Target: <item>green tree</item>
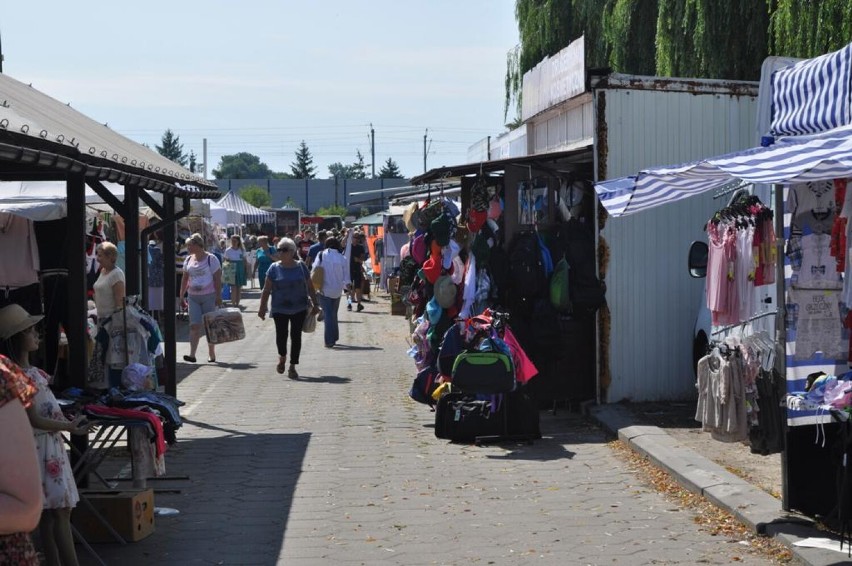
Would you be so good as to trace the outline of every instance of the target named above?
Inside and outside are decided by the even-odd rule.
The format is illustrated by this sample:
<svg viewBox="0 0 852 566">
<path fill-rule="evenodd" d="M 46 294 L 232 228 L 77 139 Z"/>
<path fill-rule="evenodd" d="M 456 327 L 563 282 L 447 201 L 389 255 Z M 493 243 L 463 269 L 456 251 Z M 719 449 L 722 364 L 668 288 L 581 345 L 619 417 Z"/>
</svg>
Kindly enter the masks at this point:
<svg viewBox="0 0 852 566">
<path fill-rule="evenodd" d="M 403 177 L 396 162 L 390 157 L 389 157 L 380 170 L 378 176 L 379 178 L 388 179 L 399 179 Z"/>
<path fill-rule="evenodd" d="M 247 185 L 240 188 L 237 194 L 246 201 L 256 207 L 267 207 L 271 205 L 271 198 L 266 188 L 256 185 Z"/>
<path fill-rule="evenodd" d="M 197 166 L 197 157 L 193 150 L 191 150 L 188 159 L 188 164 L 190 172 L 195 173 Z"/>
<path fill-rule="evenodd" d="M 518 114 L 520 114 L 522 79 L 524 73 L 531 69 L 545 57 L 556 53 L 570 43 L 572 27 L 572 2 L 568 0 L 516 0 L 515 16 L 518 23 L 520 40 L 519 48 L 510 52 L 507 61 L 506 88 L 504 110 L 504 118 L 508 116 L 510 106 L 514 100 Z"/>
<path fill-rule="evenodd" d="M 345 206 L 339 205 L 331 205 L 331 206 L 319 208 L 316 212 L 317 216 L 338 216 L 345 217 L 347 210 Z"/>
<path fill-rule="evenodd" d="M 213 176 L 217 179 L 223 179 L 227 178 L 238 179 L 263 179 L 272 178 L 272 172 L 266 164 L 260 161 L 258 156 L 245 152 L 241 152 L 233 155 L 223 155 L 220 159 L 218 168 L 213 170 Z"/>
<path fill-rule="evenodd" d="M 770 0 L 771 6 L 770 31 L 768 52 L 772 54 L 793 57 L 810 58 L 842 48 L 852 39 L 852 4 L 847 0 L 821 0 L 817 1 L 791 0 Z"/>
<path fill-rule="evenodd" d="M 158 153 L 177 164 L 186 167 L 187 163 L 187 157 L 183 151 L 183 144 L 180 143 L 179 136 L 175 135 L 171 129 L 167 129 L 161 139 L 161 145 L 155 145 L 155 148 Z"/>
<path fill-rule="evenodd" d="M 739 80 L 758 80 L 762 63 L 768 53 L 769 10 L 765 1 L 757 2 L 743 2 L 739 0 L 659 0 L 656 37 L 657 55 L 656 73 L 662 76 L 700 77 Z"/>
<path fill-rule="evenodd" d="M 616 0 L 572 0 L 568 2 L 573 5 L 573 18 L 571 24 L 570 40 L 565 42 L 564 47 L 574 39 L 585 36 L 585 62 L 587 67 L 598 68 L 609 66 L 612 46 L 608 39 L 606 29 Z M 629 70 L 616 69 L 625 72 Z"/>
<path fill-rule="evenodd" d="M 365 159 L 363 155 L 358 148 L 356 151 L 356 158 L 354 163 L 350 167 L 351 179 L 363 179 L 367 177 Z"/>
<path fill-rule="evenodd" d="M 336 162 L 329 165 L 328 164 L 329 178 L 334 178 L 345 179 L 352 178 L 352 166 L 346 165 L 339 162 Z"/>
<path fill-rule="evenodd" d="M 654 75 L 656 68 L 656 51 L 655 40 L 658 11 L 658 0 L 616 0 L 612 5 L 612 10 L 605 15 L 604 28 L 605 45 L 598 48 L 609 52 L 609 66 L 621 72 L 645 75 Z M 594 58 L 600 54 L 592 54 Z"/>
<path fill-rule="evenodd" d="M 305 141 L 303 139 L 295 153 L 296 161 L 290 164 L 292 174 L 294 178 L 303 179 L 311 179 L 315 178 L 315 173 L 316 169 L 313 165 L 313 159 L 310 151 Z"/>
</svg>

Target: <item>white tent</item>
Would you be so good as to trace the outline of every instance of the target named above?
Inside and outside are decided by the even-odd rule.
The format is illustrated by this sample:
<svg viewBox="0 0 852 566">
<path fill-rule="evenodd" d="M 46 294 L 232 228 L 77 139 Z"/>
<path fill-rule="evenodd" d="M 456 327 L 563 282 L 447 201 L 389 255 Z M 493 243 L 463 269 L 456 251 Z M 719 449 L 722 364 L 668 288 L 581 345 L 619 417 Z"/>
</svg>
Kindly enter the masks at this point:
<svg viewBox="0 0 852 566">
<path fill-rule="evenodd" d="M 13 181 L 11 182 L 0 182 L 0 212 L 9 213 L 36 221 L 55 220 L 66 216 L 67 212 L 66 202 L 67 196 L 67 190 L 66 183 L 59 181 Z M 86 192 L 86 203 L 91 206 L 104 205 L 104 200 L 91 189 L 87 187 Z M 105 187 L 119 199 L 123 199 L 124 189 L 122 185 L 106 182 Z"/>
<path fill-rule="evenodd" d="M 227 210 L 239 214 L 239 223 L 250 223 L 273 222 L 275 219 L 275 214 L 263 210 L 252 205 L 240 197 L 235 192 L 230 191 L 216 203 Z"/>
<path fill-rule="evenodd" d="M 205 199 L 203 202 L 209 206 L 210 217 L 212 222 L 223 227 L 240 223 L 240 215 L 234 211 L 230 211 L 212 199 Z"/>
</svg>

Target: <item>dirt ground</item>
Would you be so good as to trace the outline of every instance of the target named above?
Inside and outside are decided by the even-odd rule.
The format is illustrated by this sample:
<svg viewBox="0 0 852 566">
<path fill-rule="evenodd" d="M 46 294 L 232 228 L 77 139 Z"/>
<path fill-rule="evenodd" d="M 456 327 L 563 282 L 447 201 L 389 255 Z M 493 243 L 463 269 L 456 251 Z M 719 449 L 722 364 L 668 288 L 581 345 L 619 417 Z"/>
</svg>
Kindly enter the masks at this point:
<svg viewBox="0 0 852 566">
<path fill-rule="evenodd" d="M 668 402 L 664 403 L 626 403 L 625 406 L 631 410 L 641 424 L 653 425 L 661 428 L 685 445 L 779 499 L 782 493 L 781 460 L 780 454 L 765 456 L 751 453 L 748 443 L 725 443 L 712 439 L 709 433 L 702 431 L 700 423 L 694 420 L 695 402 Z"/>
</svg>

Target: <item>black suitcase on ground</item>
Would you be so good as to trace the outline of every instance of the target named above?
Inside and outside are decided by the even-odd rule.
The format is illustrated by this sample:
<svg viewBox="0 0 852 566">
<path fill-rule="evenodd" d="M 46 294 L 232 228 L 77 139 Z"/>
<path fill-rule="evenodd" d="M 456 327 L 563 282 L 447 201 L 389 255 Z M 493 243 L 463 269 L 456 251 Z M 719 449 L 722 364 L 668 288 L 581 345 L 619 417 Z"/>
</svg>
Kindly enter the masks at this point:
<svg viewBox="0 0 852 566">
<path fill-rule="evenodd" d="M 539 409 L 536 403 L 528 393 L 525 385 L 517 390 L 506 395 L 507 424 L 507 434 L 511 437 L 526 437 L 530 440 L 542 438 L 540 427 L 540 416 Z"/>
<path fill-rule="evenodd" d="M 490 399 L 478 399 L 475 395 L 464 393 L 449 393 L 442 396 L 437 403 L 435 417 L 435 437 L 458 442 L 473 442 L 477 437 L 486 436 L 501 435 L 504 430 L 504 424 L 503 403 L 497 411 L 492 411 L 492 403 Z"/>
</svg>

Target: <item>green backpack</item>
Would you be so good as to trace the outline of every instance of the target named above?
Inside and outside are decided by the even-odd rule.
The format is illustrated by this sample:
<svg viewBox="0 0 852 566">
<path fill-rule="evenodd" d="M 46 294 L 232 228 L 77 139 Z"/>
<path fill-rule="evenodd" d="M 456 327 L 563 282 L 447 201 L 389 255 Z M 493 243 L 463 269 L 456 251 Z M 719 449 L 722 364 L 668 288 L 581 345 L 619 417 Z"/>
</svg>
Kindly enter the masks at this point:
<svg viewBox="0 0 852 566">
<path fill-rule="evenodd" d="M 550 301 L 553 307 L 557 310 L 564 313 L 570 313 L 572 309 L 569 290 L 569 277 L 570 267 L 564 256 L 556 265 L 551 276 L 549 287 Z"/>
</svg>

